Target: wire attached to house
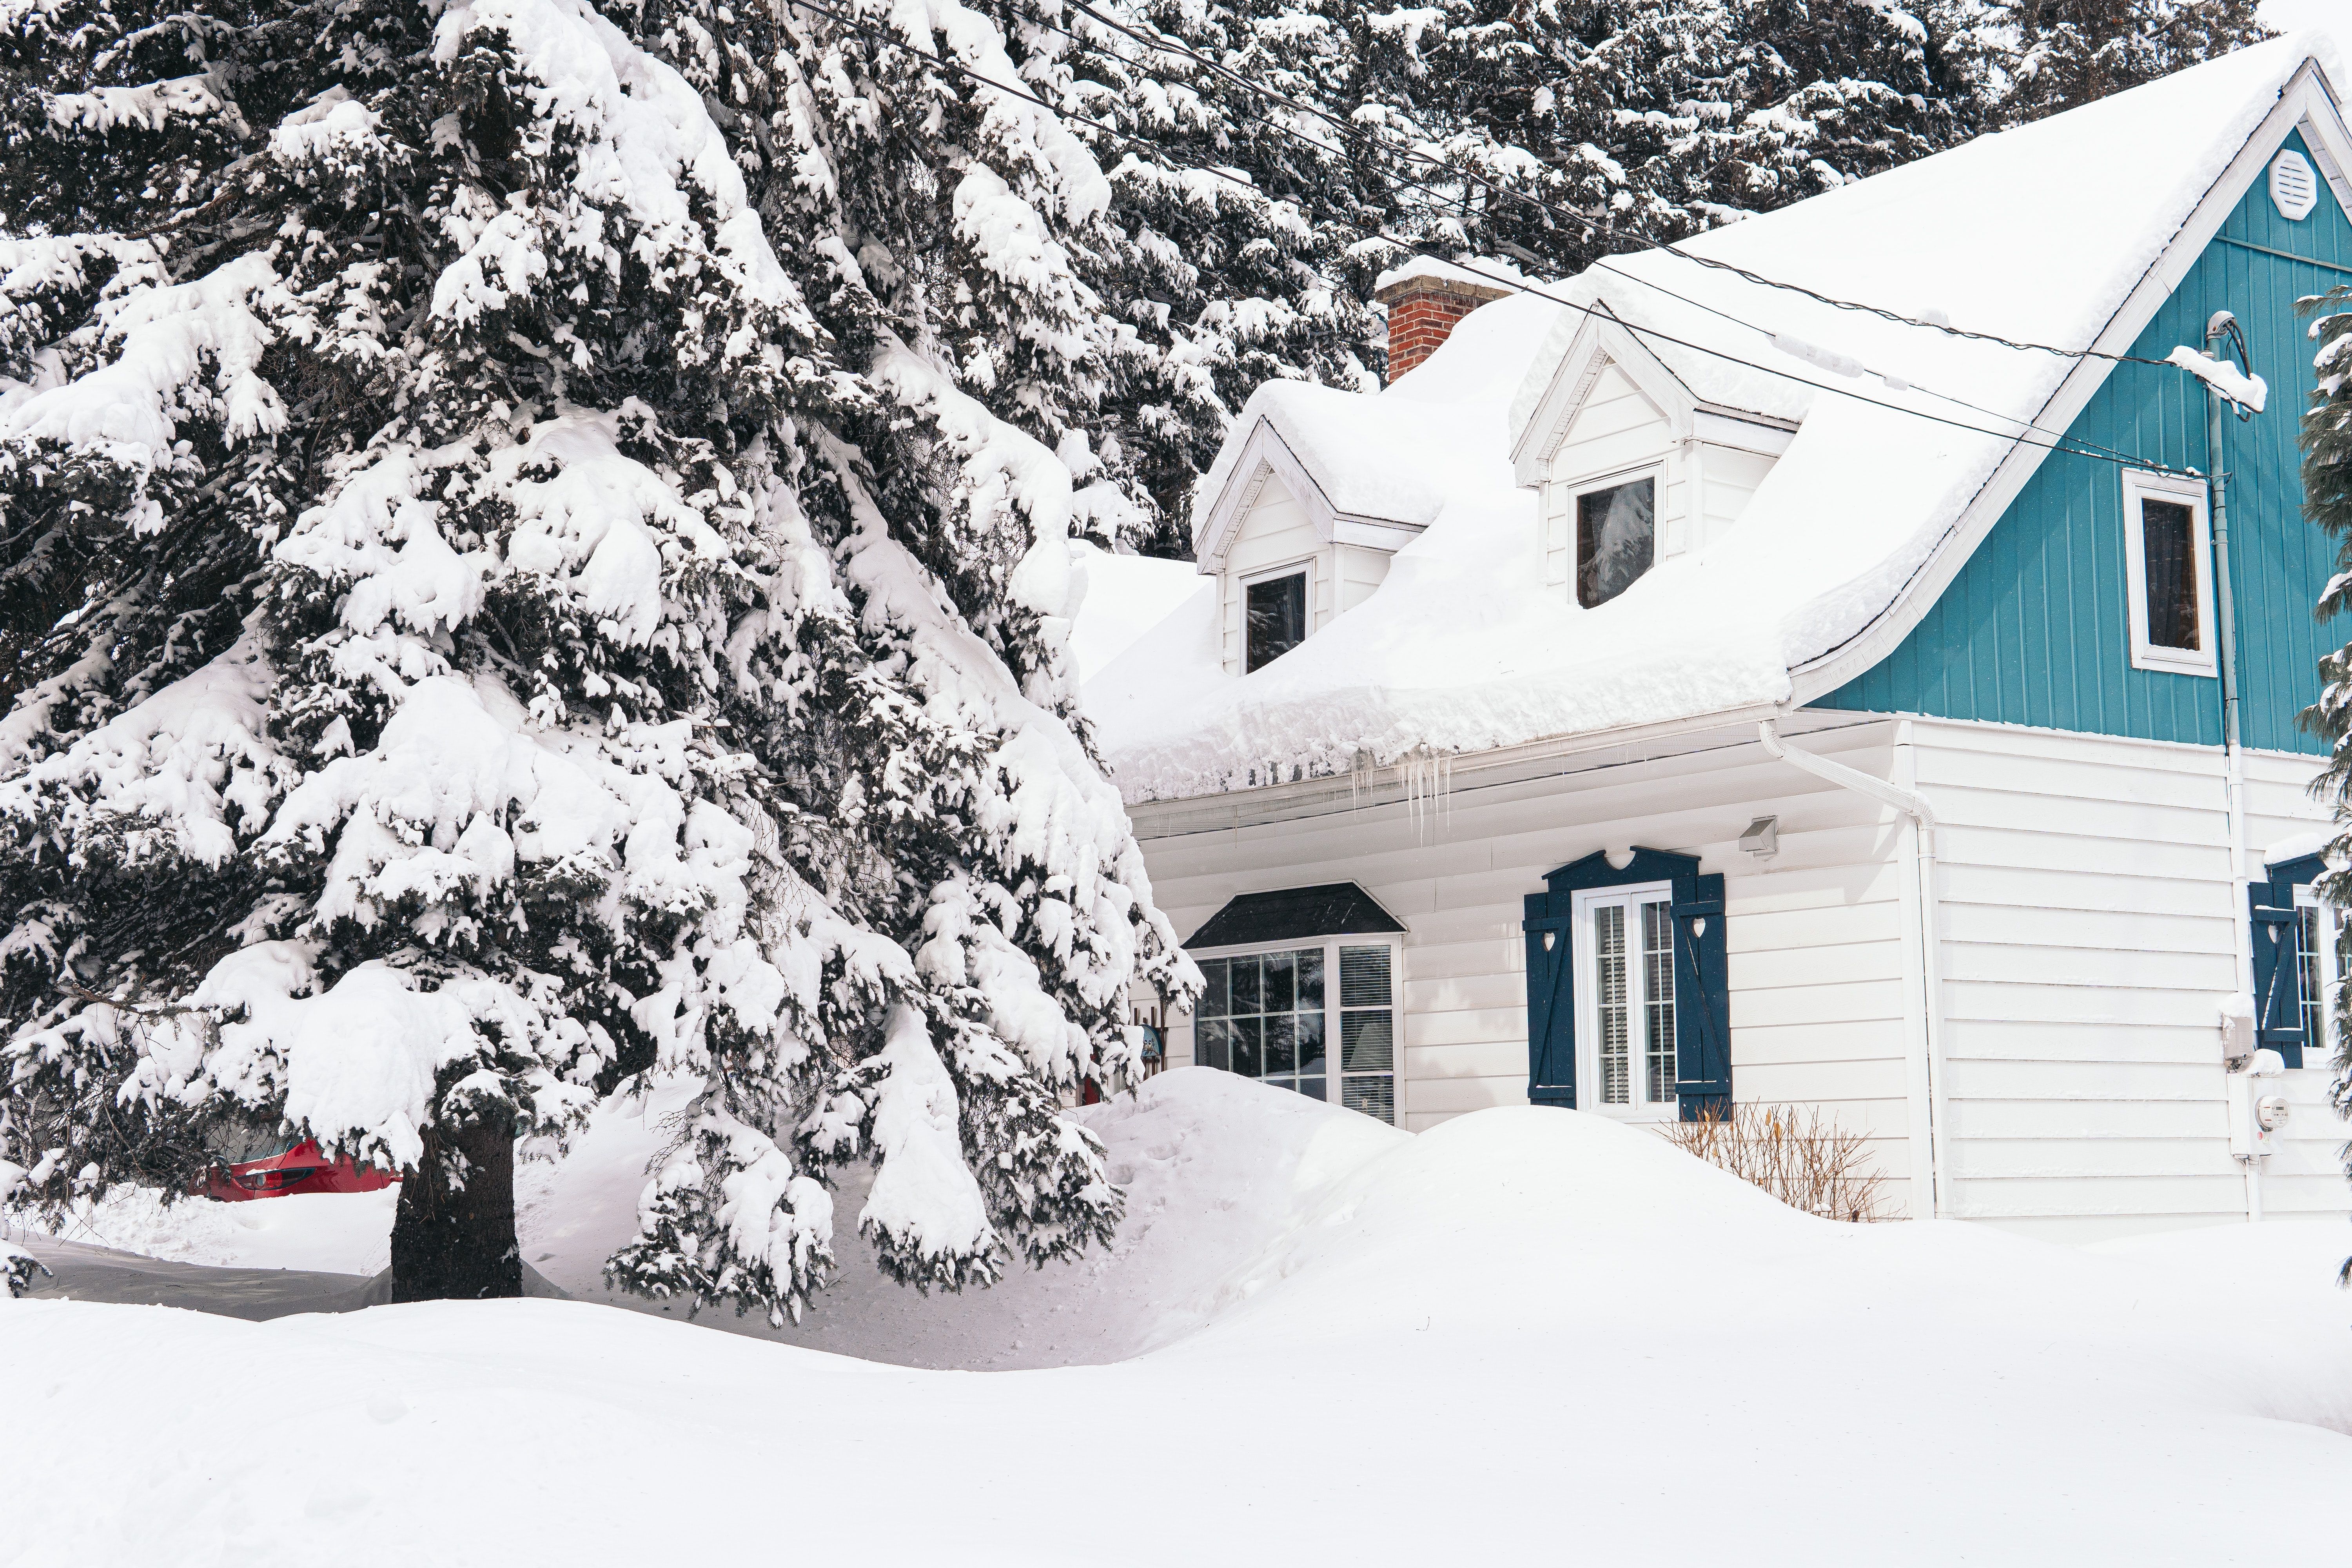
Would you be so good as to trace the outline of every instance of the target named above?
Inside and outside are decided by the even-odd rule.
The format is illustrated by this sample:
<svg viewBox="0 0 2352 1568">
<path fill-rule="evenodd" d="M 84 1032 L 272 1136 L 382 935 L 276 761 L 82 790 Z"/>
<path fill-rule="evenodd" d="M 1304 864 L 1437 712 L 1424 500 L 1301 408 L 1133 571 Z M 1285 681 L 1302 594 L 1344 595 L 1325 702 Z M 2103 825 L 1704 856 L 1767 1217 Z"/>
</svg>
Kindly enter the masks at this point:
<svg viewBox="0 0 2352 1568">
<path fill-rule="evenodd" d="M 1801 385 L 1919 419 L 2041 449 L 2064 452 L 2125 466 L 2168 469 L 2170 466 L 2155 460 L 2092 448 L 2064 433 L 2046 430 L 2028 421 L 1997 414 L 1988 416 L 2021 426 L 2021 431 L 2053 437 L 2050 442 L 2029 441 L 2021 433 L 1988 428 L 1872 397 L 1689 341 L 1562 298 L 1533 284 L 1435 254 L 1429 242 L 1375 228 L 1371 233 L 1405 251 L 1486 279 L 1507 291 L 1530 293 L 1591 319 L 1599 313 L 1632 332 Z M 997 80 L 964 64 L 916 46 L 906 37 L 814 0 L 785 0 L 793 6 L 821 16 L 947 70 L 1128 143 L 1149 150 L 1165 166 L 1217 178 L 1262 197 L 1266 194 L 1255 183 L 1238 173 L 1170 160 L 1160 147 L 1147 139 L 1068 110 L 1023 88 Z M 1337 290 L 1349 286 L 1317 270 L 1312 274 Z M 2086 351 L 2050 350 L 2056 353 L 2116 359 Z M 1735 317 L 1729 319 L 1760 332 L 1766 330 Z M 1927 395 L 1943 396 L 1921 386 Z"/>
<path fill-rule="evenodd" d="M 1629 247 L 1619 255 L 1655 250 L 1704 268 L 1725 271 L 1759 286 L 1792 292 L 1838 310 L 1868 314 L 1888 321 L 2020 351 L 2153 365 L 2168 365 L 2170 362 L 2093 349 L 2074 349 L 2022 341 L 1953 326 L 1948 322 L 1909 317 L 1887 308 L 1839 298 L 1723 260 L 1676 248 L 1676 244 L 1617 229 L 1604 216 L 1545 199 L 1412 147 L 1386 139 L 1325 109 L 1283 93 L 1184 45 L 1150 36 L 1094 8 L 1087 0 L 1070 0 L 1074 8 L 1108 27 L 1164 54 L 1187 58 L 1272 101 L 1323 120 L 1357 142 L 1457 175 L 1466 184 L 1475 181 L 1492 197 L 1500 196 L 1584 226 L 1591 234 Z M 1335 150 L 1265 116 L 1244 113 L 1244 117 L 1318 150 Z M 1444 201 L 1453 194 L 1406 177 L 1402 184 Z M 1115 53 L 1111 56 L 1163 87 L 1174 85 Z M 1057 23 L 1043 24 L 1083 45 L 1092 42 Z"/>
<path fill-rule="evenodd" d="M 1690 298 L 1649 279 L 1608 266 L 1612 258 L 1604 258 L 1593 267 L 1663 294 L 1684 304 L 1770 339 L 1775 334 L 1716 307 Z M 2125 452 L 2070 432 L 2053 432 L 2032 422 L 2025 422 L 2026 429 L 2079 444 L 2080 455 L 2095 455 L 2130 466 L 2168 468 L 2168 465 L 2147 462 Z M 1961 408 L 1996 419 L 2011 418 L 1997 411 L 1901 378 L 1895 378 L 1913 389 Z M 1888 374 L 1864 366 L 1865 374 L 1876 376 L 1884 383 L 1890 380 Z M 2179 368 L 2168 362 L 2139 362 L 2165 363 L 2168 368 Z"/>
</svg>

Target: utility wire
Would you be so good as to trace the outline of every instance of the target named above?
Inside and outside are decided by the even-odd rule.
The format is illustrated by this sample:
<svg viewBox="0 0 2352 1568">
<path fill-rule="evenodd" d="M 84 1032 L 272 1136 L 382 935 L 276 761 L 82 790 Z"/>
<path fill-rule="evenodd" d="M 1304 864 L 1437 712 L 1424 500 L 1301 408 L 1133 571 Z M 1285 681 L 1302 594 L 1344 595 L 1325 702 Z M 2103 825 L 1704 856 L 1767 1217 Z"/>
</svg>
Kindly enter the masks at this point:
<svg viewBox="0 0 2352 1568">
<path fill-rule="evenodd" d="M 1605 258 L 1594 267 L 1654 290 L 1688 306 L 1769 339 L 1775 335 L 1763 328 L 1721 310 L 1688 297 L 1638 274 L 1608 266 L 1612 258 Z M 2166 465 L 2147 463 L 2118 449 L 2068 432 L 2053 432 L 2031 422 L 2024 422 L 2026 429 L 2079 444 L 2084 455 L 2097 455 L 2132 466 L 2162 468 Z M 1961 398 L 1904 380 L 1901 384 L 1938 400 L 1997 420 L 2013 417 Z M 1888 382 L 1888 374 L 1864 366 L 1864 372 Z"/>
<path fill-rule="evenodd" d="M 1433 254 L 1426 242 L 1375 228 L 1374 235 L 1407 251 L 1481 277 L 1509 291 L 1530 293 L 1590 318 L 1601 313 L 1630 331 L 1802 385 L 1933 423 L 2046 450 L 2067 452 L 2124 466 L 2165 468 L 2168 464 L 2065 444 L 2074 438 L 2008 416 L 1993 414 L 1990 416 L 2020 426 L 2023 431 L 2055 437 L 2049 442 L 2027 441 L 2022 434 L 1985 427 L 1868 396 L 1848 388 L 1829 384 L 1667 333 L 1560 297 L 1522 280 Z M 1262 196 L 1265 194 L 1255 184 L 1237 173 L 1168 161 L 1157 144 L 1117 127 L 1069 110 L 1020 87 L 999 81 L 968 66 L 918 47 L 900 35 L 813 0 L 785 0 L 797 8 L 825 16 L 847 27 L 978 83 L 1046 110 L 1059 117 L 1152 152 L 1163 163 L 1190 172 L 1208 174 Z M 1318 272 L 1315 275 L 1335 289 L 1347 286 Z"/>
<path fill-rule="evenodd" d="M 1100 12 L 1084 0 L 1070 0 L 1074 8 L 1105 26 L 1164 54 L 1188 58 L 1275 102 L 1323 120 L 1357 142 L 1418 162 L 1482 185 L 1490 196 L 1514 200 L 1555 217 L 1580 224 L 1592 234 L 1629 247 L 1632 251 L 1656 250 L 1700 267 L 1725 271 L 1756 285 L 1792 292 L 1835 309 L 1866 314 L 1895 323 L 2016 350 L 2069 357 L 2169 366 L 2171 362 L 2089 349 L 2071 349 L 1953 327 L 1950 323 L 1909 317 L 1883 307 L 1841 299 L 1727 262 L 1676 248 L 1675 245 L 1615 228 L 1604 216 L 1552 202 L 1450 163 L 1426 151 L 1387 140 L 1321 107 L 1290 97 L 1184 45 L 1149 35 Z M 1325 152 L 1334 150 L 1270 119 L 1244 113 L 1245 117 Z M 1407 177 L 1402 183 L 1444 200 L 1452 200 L 1452 194 Z M 1057 23 L 1043 24 L 1082 44 L 1091 42 Z M 1145 70 L 1144 75 L 1164 86 L 1172 85 Z"/>
</svg>

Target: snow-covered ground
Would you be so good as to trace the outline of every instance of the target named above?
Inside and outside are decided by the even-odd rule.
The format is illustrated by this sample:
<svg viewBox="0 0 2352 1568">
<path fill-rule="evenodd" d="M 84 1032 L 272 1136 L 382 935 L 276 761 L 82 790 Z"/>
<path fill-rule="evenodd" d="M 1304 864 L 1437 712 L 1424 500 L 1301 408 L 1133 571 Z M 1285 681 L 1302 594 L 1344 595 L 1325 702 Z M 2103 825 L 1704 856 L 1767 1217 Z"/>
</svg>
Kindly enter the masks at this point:
<svg viewBox="0 0 2352 1568">
<path fill-rule="evenodd" d="M 472 1562 L 594 1563 L 733 1555 L 900 1563 L 1433 1562 L 2190 1563 L 2337 1562 L 2352 1473 L 2352 1301 L 2331 1284 L 2347 1237 L 2334 1225 L 2235 1226 L 2078 1250 L 1948 1223 L 1845 1227 L 1807 1218 L 1632 1130 L 1576 1113 L 1528 1109 L 1481 1111 L 1413 1138 L 1204 1069 L 1180 1069 L 1087 1116 L 1107 1136 L 1133 1207 L 1114 1253 L 958 1302 L 917 1299 L 855 1270 L 784 1344 L 573 1300 L 425 1305 L 263 1321 L 49 1299 L 0 1306 L 0 1428 L 8 1443 L 0 1561 L 219 1564 L 307 1555 L 344 1563 Z M 639 1118 L 606 1116 L 563 1162 L 525 1180 L 525 1253 L 557 1284 L 584 1294 L 656 1136 Z M 383 1220 L 355 1199 L 239 1205 L 285 1213 L 254 1228 L 191 1216 L 182 1256 L 302 1263 L 298 1231 L 352 1268 L 369 1265 L 354 1234 Z M 352 1235 L 293 1213 L 296 1203 L 343 1206 Z"/>
</svg>

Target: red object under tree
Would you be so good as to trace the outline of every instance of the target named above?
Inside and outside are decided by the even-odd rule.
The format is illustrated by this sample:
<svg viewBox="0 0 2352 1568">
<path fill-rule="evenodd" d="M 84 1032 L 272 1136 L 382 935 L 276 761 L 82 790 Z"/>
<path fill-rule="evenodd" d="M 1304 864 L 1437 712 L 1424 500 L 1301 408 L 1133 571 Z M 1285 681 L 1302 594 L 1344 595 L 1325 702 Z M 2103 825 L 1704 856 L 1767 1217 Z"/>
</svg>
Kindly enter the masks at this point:
<svg viewBox="0 0 2352 1568">
<path fill-rule="evenodd" d="M 211 1169 L 200 1188 L 202 1194 L 218 1201 L 232 1202 L 309 1193 L 357 1193 L 382 1190 L 400 1178 L 373 1166 L 362 1166 L 348 1157 L 327 1157 L 314 1141 L 303 1140 L 284 1152 L 268 1157 Z"/>
</svg>

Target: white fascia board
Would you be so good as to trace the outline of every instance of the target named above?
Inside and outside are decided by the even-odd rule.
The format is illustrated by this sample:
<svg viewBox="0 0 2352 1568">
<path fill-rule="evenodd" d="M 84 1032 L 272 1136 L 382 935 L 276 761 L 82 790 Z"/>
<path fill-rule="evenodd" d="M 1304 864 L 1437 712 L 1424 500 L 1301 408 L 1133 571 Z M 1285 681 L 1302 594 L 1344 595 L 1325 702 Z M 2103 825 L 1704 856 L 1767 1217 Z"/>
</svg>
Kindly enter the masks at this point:
<svg viewBox="0 0 2352 1568">
<path fill-rule="evenodd" d="M 1247 435 L 1225 488 L 1214 500 L 1196 548 L 1197 572 L 1202 575 L 1216 575 L 1224 569 L 1225 557 L 1244 521 L 1256 504 L 1269 479 L 1278 479 L 1300 506 L 1321 541 L 1328 543 L 1335 535 L 1339 516 L 1318 484 L 1268 420 L 1260 415 Z"/>
<path fill-rule="evenodd" d="M 1591 310 L 1561 358 L 1552 381 L 1515 443 L 1512 453 L 1515 483 L 1523 488 L 1539 485 L 1547 479 L 1549 464 L 1603 368 L 1613 363 L 1663 415 L 1676 440 L 1690 437 L 1698 405 L 1693 394 L 1655 354 L 1602 305 Z"/>
<path fill-rule="evenodd" d="M 1370 547 L 1393 552 L 1424 531 L 1423 526 L 1346 514 L 1336 514 L 1330 542 L 1344 544 Z"/>
<path fill-rule="evenodd" d="M 2116 310 L 2091 347 L 2112 353 L 2125 354 L 2202 254 L 2246 192 L 2265 174 L 2270 156 L 2293 128 L 2341 165 L 2352 158 L 2352 140 L 2316 62 L 2308 59 L 2284 89 L 2277 102 Z M 1790 668 L 1794 704 L 1802 705 L 1847 683 L 1886 658 L 1934 605 L 2048 455 L 2045 446 L 2019 441 L 2010 451 L 1892 603 L 1844 645 Z M 2081 358 L 2032 421 L 2042 430 L 2068 430 L 2112 372 L 2112 362 Z"/>
<path fill-rule="evenodd" d="M 1213 503 L 1196 550 L 1197 573 L 1214 576 L 1224 570 L 1225 559 L 1242 524 L 1257 503 L 1269 479 L 1278 479 L 1305 513 L 1319 541 L 1372 547 L 1393 552 L 1423 531 L 1424 525 L 1342 512 L 1334 507 L 1318 481 L 1272 425 L 1262 416 L 1250 429 L 1226 487 Z"/>
<path fill-rule="evenodd" d="M 1784 454 L 1792 441 L 1797 428 L 1795 422 L 1773 420 L 1703 403 L 1696 407 L 1691 434 L 1708 444 L 1749 451 L 1776 458 Z"/>
</svg>

